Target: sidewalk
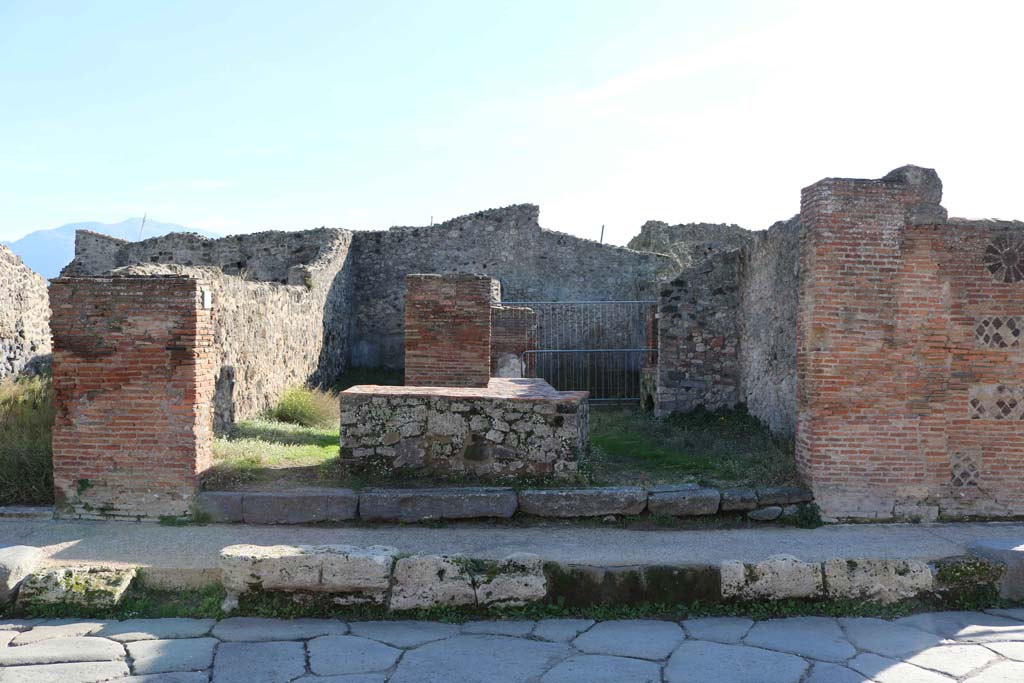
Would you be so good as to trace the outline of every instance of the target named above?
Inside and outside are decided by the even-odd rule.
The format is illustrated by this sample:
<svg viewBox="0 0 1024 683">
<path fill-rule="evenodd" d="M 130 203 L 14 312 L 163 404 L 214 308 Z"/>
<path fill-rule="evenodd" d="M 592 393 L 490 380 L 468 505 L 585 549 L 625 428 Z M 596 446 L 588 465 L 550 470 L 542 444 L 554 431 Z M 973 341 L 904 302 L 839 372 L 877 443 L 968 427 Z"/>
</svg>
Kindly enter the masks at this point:
<svg viewBox="0 0 1024 683">
<path fill-rule="evenodd" d="M 404 621 L 352 622 L 324 619 L 141 619 L 120 622 L 78 621 L 0 623 L 0 683 L 91 683 L 114 680 L 136 683 L 248 683 L 258 682 L 439 683 L 780 683 L 1004 683 L 1024 681 L 1024 611 L 1018 610 L 919 614 L 891 621 L 867 618 L 802 617 L 755 622 L 737 617 L 701 618 L 681 622 L 649 620 L 595 621 L 580 619 L 555 619 L 536 621 L 481 621 L 458 624 Z"/>
<path fill-rule="evenodd" d="M 967 553 L 968 544 L 980 540 L 1024 542 L 1024 523 L 830 525 L 816 529 L 763 528 L 758 529 L 645 531 L 563 525 L 520 527 L 465 523 L 436 527 L 390 525 L 367 527 L 323 527 L 228 525 L 170 527 L 149 523 L 35 520 L 0 520 L 0 545 L 22 544 L 43 547 L 51 563 L 120 563 L 141 565 L 155 574 L 180 575 L 188 585 L 215 578 L 219 549 L 232 544 L 314 544 L 389 545 L 410 553 L 462 553 L 482 559 L 498 559 L 514 552 L 529 552 L 559 563 L 606 566 L 716 564 L 729 558 L 753 563 L 775 554 L 791 554 L 804 561 L 823 561 L 835 558 L 886 558 L 930 560 Z"/>
</svg>

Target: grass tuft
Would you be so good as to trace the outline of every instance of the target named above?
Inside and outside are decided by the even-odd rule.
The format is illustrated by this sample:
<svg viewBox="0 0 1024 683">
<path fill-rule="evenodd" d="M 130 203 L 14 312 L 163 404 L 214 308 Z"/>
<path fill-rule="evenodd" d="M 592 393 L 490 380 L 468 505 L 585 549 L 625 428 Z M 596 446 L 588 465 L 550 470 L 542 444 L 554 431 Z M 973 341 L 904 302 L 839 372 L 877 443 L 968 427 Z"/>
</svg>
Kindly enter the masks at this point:
<svg viewBox="0 0 1024 683">
<path fill-rule="evenodd" d="M 303 386 L 296 386 L 285 391 L 272 411 L 272 417 L 282 422 L 296 424 L 308 427 L 329 427 L 337 423 L 339 419 L 339 406 L 337 397 L 331 393 Z"/>
<path fill-rule="evenodd" d="M 0 381 L 0 505 L 53 504 L 53 488 L 51 434 L 55 413 L 51 383 L 46 376 Z"/>
</svg>

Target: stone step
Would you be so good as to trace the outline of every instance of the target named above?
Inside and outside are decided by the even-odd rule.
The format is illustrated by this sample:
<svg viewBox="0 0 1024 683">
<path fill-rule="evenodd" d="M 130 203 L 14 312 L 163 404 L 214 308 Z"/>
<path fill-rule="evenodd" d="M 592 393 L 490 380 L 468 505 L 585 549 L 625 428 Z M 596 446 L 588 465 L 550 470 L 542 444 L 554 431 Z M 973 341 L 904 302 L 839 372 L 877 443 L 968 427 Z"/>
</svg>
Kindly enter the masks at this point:
<svg viewBox="0 0 1024 683">
<path fill-rule="evenodd" d="M 250 492 L 204 491 L 197 496 L 198 508 L 209 521 L 225 523 L 286 524 L 328 523 L 361 520 L 377 522 L 396 521 L 406 523 L 450 519 L 508 518 L 516 514 L 546 518 L 578 518 L 641 514 L 646 510 L 653 514 L 681 517 L 712 515 L 722 513 L 745 514 L 754 521 L 770 521 L 795 512 L 797 504 L 814 500 L 806 488 L 791 486 L 719 489 L 684 483 L 646 488 L 632 486 L 528 489 L 517 491 L 508 487 L 376 488 L 358 492 L 344 488 L 300 489 L 272 492 Z"/>
<path fill-rule="evenodd" d="M 1001 597 L 1012 600 L 1019 600 L 1024 599 L 1024 535 L 1020 538 L 1012 540 L 983 540 L 970 544 L 969 551 L 973 554 L 992 562 L 1003 563 L 1006 567 L 1006 571 L 999 585 Z"/>
</svg>

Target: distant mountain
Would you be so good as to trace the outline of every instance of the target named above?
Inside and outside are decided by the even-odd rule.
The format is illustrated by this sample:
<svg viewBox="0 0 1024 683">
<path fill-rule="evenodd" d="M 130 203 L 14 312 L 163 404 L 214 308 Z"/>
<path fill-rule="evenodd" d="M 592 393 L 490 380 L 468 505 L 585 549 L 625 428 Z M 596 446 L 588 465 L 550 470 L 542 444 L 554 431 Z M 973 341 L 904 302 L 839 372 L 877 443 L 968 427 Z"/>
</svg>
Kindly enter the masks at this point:
<svg viewBox="0 0 1024 683">
<path fill-rule="evenodd" d="M 131 218 L 119 223 L 113 224 L 94 222 L 71 223 L 54 229 L 36 231 L 12 242 L 4 242 L 14 253 L 21 257 L 25 264 L 48 279 L 58 276 L 62 268 L 74 258 L 74 248 L 75 232 L 80 229 L 92 231 L 131 241 L 158 236 L 173 232 L 194 232 L 209 237 L 220 237 L 216 233 L 190 228 L 184 226 L 147 219 L 140 237 L 141 218 Z"/>
</svg>

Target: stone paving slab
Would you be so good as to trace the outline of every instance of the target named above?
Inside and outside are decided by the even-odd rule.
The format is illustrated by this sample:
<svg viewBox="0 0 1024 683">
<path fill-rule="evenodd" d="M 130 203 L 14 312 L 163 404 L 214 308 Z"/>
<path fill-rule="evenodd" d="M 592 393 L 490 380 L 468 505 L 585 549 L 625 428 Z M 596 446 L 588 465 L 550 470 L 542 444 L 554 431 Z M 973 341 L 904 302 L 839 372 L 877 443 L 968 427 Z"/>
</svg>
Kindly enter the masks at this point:
<svg viewBox="0 0 1024 683">
<path fill-rule="evenodd" d="M 998 614 L 958 611 L 923 614 L 899 619 L 799 617 L 756 622 L 740 617 L 699 618 L 678 623 L 665 620 L 622 620 L 599 622 L 577 619 L 475 621 L 460 625 L 421 621 L 342 622 L 334 619 L 278 619 L 230 618 L 213 625 L 207 620 L 139 619 L 107 623 L 66 620 L 9 623 L 21 630 L 0 631 L 10 643 L 0 637 L 0 683 L 203 683 L 423 683 L 459 681 L 486 683 L 636 683 L 1021 683 L 1024 679 L 1024 638 L 1019 637 L 1021 610 L 999 610 Z M 134 638 L 121 644 L 102 634 Z"/>
</svg>

